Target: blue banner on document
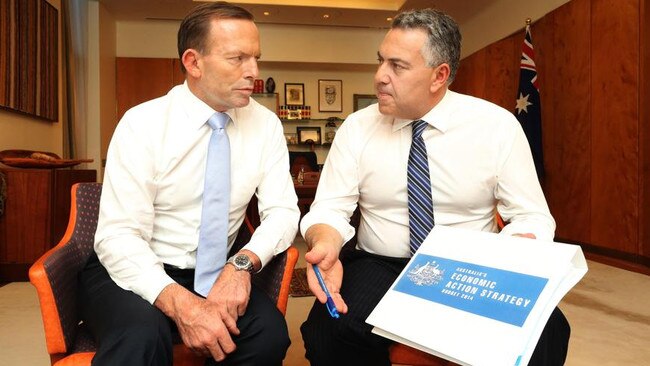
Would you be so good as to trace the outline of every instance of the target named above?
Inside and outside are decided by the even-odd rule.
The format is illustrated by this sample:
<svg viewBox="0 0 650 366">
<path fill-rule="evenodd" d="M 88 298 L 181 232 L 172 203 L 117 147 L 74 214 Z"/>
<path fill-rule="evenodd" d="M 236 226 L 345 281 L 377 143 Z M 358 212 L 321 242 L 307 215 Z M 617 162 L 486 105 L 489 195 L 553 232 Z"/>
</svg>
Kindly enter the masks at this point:
<svg viewBox="0 0 650 366">
<path fill-rule="evenodd" d="M 521 327 L 524 323 L 549 279 L 530 275 L 422 254 L 418 254 L 411 262 L 407 270 L 395 286 L 394 290 L 474 314 Z"/>
</svg>

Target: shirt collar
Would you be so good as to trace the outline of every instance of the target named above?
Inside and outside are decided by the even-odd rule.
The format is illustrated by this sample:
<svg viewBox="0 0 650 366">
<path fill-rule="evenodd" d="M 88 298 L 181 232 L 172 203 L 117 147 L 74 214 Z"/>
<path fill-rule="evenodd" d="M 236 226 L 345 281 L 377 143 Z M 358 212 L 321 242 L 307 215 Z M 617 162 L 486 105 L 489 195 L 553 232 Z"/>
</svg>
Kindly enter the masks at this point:
<svg viewBox="0 0 650 366">
<path fill-rule="evenodd" d="M 187 85 L 187 80 L 181 86 L 185 109 L 188 116 L 188 122 L 189 126 L 199 130 L 202 126 L 206 125 L 208 120 L 216 111 L 192 93 Z M 234 124 L 235 119 L 232 117 L 236 115 L 235 109 L 230 109 L 223 113 L 227 113 Z"/>
<path fill-rule="evenodd" d="M 453 100 L 456 98 L 457 93 L 447 89 L 441 101 L 422 117 L 420 119 L 425 121 L 430 125 L 444 133 L 452 127 L 456 122 L 451 118 L 454 104 Z M 413 120 L 399 118 L 395 118 L 393 122 L 393 132 L 410 125 Z"/>
</svg>

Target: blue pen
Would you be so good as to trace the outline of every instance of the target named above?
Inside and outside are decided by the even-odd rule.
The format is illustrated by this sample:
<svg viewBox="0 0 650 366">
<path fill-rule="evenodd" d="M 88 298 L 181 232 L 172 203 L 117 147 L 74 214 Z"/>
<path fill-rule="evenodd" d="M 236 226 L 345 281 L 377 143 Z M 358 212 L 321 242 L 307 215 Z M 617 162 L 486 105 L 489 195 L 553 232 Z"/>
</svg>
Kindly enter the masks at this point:
<svg viewBox="0 0 650 366">
<path fill-rule="evenodd" d="M 322 289 L 325 293 L 327 298 L 325 305 L 331 317 L 335 318 L 339 318 L 339 314 L 337 310 L 333 300 L 327 288 L 321 273 L 317 265 L 312 265 L 314 271 L 320 285 Z"/>
</svg>

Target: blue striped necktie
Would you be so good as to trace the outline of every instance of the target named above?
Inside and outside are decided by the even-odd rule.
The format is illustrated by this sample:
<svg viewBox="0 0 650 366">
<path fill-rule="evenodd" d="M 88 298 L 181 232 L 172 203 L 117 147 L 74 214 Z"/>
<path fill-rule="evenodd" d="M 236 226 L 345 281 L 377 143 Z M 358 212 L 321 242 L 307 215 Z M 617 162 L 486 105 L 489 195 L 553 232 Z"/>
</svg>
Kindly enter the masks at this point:
<svg viewBox="0 0 650 366">
<path fill-rule="evenodd" d="M 411 255 L 415 253 L 423 241 L 428 235 L 434 225 L 433 208 L 430 177 L 426 147 L 422 135 L 428 123 L 422 120 L 417 120 L 412 123 L 412 142 L 410 150 L 407 171 L 408 210 L 409 214 L 410 246 Z"/>
<path fill-rule="evenodd" d="M 225 265 L 227 253 L 230 196 L 230 146 L 225 127 L 230 117 L 224 113 L 216 112 L 207 122 L 213 130 L 209 141 L 205 172 L 204 190 L 202 200 L 202 209 L 196 260 L 196 265 L 194 287 L 195 291 L 203 296 L 207 296 L 218 275 Z"/>
</svg>

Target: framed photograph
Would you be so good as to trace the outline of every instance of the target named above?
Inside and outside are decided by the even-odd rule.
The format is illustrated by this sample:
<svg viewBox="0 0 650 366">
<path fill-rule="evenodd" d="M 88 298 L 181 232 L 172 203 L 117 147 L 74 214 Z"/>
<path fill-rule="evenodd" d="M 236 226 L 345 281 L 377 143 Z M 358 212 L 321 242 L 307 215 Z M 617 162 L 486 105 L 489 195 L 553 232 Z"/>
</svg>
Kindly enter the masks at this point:
<svg viewBox="0 0 650 366">
<path fill-rule="evenodd" d="M 298 140 L 298 144 L 312 144 L 321 145 L 321 127 L 302 127 L 298 126 L 296 128 Z"/>
<path fill-rule="evenodd" d="M 304 83 L 284 83 L 285 95 L 285 105 L 292 105 L 303 106 L 305 102 L 304 101 Z"/>
<path fill-rule="evenodd" d="M 357 111 L 377 102 L 377 96 L 373 94 L 353 94 L 353 111 Z"/>
<path fill-rule="evenodd" d="M 342 80 L 328 80 L 318 79 L 319 91 L 319 101 L 318 103 L 320 112 L 342 112 Z"/>
</svg>

